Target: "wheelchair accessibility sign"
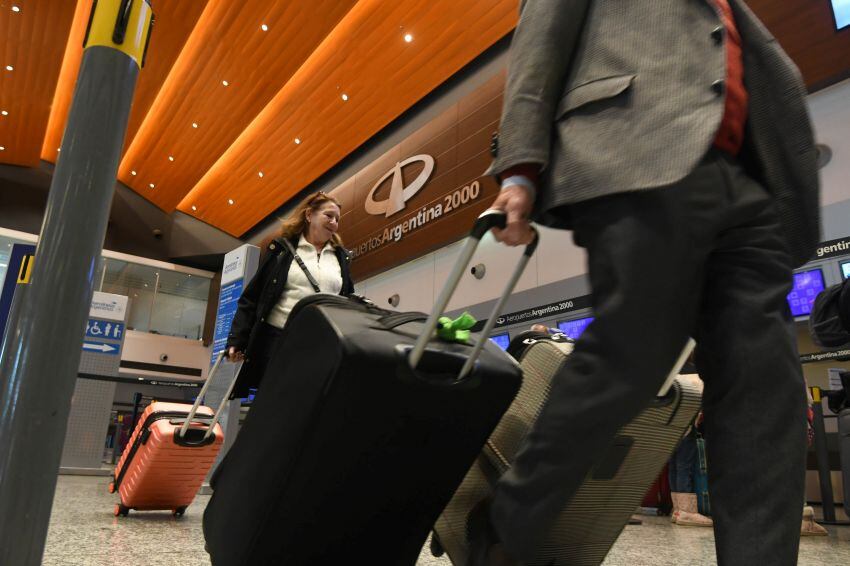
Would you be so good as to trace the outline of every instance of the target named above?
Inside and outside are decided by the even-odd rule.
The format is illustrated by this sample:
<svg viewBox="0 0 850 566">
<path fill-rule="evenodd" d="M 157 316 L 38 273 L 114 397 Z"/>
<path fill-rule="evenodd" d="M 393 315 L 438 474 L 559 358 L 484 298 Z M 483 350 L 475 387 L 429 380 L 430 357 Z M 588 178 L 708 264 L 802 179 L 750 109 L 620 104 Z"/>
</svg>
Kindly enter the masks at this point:
<svg viewBox="0 0 850 566">
<path fill-rule="evenodd" d="M 103 339 L 122 340 L 124 332 L 124 324 L 112 321 L 99 320 L 90 318 L 87 322 L 85 337 L 88 338 Z"/>
<path fill-rule="evenodd" d="M 118 377 L 120 368 L 120 362 L 126 331 L 129 301 L 126 296 L 105 293 L 95 291 L 93 296 L 85 330 L 82 346 L 82 352 L 79 374 L 109 376 Z"/>
</svg>

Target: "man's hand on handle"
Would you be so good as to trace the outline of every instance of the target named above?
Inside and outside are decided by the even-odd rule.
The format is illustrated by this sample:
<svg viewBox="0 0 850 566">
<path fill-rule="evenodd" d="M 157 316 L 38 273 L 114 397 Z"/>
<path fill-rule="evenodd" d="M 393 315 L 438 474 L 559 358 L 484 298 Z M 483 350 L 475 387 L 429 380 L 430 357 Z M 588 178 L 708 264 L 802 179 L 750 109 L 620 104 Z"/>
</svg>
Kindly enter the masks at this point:
<svg viewBox="0 0 850 566">
<path fill-rule="evenodd" d="M 504 211 L 507 215 L 507 226 L 504 230 L 497 229 L 493 230 L 494 235 L 498 241 L 510 246 L 526 245 L 532 242 L 534 235 L 529 219 L 533 208 L 533 199 L 529 190 L 520 185 L 511 185 L 503 188 L 491 208 Z"/>
<path fill-rule="evenodd" d="M 243 352 L 234 347 L 230 347 L 227 351 L 227 358 L 231 361 L 235 362 L 244 360 L 245 357 Z"/>
</svg>

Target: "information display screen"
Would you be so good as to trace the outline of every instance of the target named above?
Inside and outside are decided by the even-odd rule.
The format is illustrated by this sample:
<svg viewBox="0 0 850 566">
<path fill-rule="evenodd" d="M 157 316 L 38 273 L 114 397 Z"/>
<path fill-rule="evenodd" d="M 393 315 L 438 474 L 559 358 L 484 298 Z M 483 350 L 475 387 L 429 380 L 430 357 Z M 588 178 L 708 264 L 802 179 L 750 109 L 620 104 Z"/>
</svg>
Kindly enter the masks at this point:
<svg viewBox="0 0 850 566">
<path fill-rule="evenodd" d="M 509 333 L 503 333 L 501 334 L 496 334 L 491 336 L 490 339 L 498 345 L 502 350 L 507 350 L 508 346 L 510 342 L 510 338 Z"/>
<path fill-rule="evenodd" d="M 832 0 L 832 6 L 837 30 L 850 26 L 850 0 Z"/>
<path fill-rule="evenodd" d="M 563 333 L 572 339 L 576 341 L 586 328 L 594 319 L 593 317 L 588 317 L 586 318 L 558 322 L 558 329 Z"/>
<path fill-rule="evenodd" d="M 847 279 L 850 278 L 850 261 L 846 261 L 848 262 L 845 262 L 840 265 L 843 279 Z"/>
<path fill-rule="evenodd" d="M 789 294 L 787 298 L 793 316 L 798 317 L 810 314 L 816 297 L 825 287 L 823 274 L 821 269 L 813 269 L 794 274 L 793 290 Z"/>
</svg>

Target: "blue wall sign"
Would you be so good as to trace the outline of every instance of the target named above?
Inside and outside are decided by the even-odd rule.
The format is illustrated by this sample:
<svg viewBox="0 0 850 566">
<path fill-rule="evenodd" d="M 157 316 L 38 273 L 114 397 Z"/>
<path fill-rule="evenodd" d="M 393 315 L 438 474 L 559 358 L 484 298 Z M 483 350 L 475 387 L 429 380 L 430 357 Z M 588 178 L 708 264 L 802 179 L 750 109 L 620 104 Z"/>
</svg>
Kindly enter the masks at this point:
<svg viewBox="0 0 850 566">
<path fill-rule="evenodd" d="M 6 325 L 15 291 L 19 284 L 18 281 L 21 274 L 21 267 L 25 260 L 31 263 L 35 254 L 36 246 L 31 244 L 14 244 L 11 251 L 4 282 L 0 296 L 0 341 L 5 331 Z M 31 273 L 31 267 L 27 267 L 25 280 L 29 280 L 28 273 Z"/>
</svg>

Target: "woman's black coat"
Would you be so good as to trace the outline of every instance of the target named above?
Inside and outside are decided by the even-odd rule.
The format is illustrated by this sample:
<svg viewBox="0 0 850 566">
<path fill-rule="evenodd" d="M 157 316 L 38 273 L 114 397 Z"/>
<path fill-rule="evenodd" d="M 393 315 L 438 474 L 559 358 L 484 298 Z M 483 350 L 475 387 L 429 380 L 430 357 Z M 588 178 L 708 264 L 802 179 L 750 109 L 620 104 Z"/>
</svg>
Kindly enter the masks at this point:
<svg viewBox="0 0 850 566">
<path fill-rule="evenodd" d="M 293 261 L 293 256 L 279 239 L 275 239 L 268 245 L 257 272 L 244 290 L 237 304 L 237 308 L 228 337 L 226 348 L 234 347 L 245 354 L 247 361 L 240 373 L 237 389 L 244 391 L 248 387 L 254 387 L 259 383 L 265 368 L 254 367 L 250 362 L 258 331 L 274 305 L 279 301 L 285 287 L 289 271 Z M 342 283 L 340 295 L 348 296 L 355 292 L 350 273 L 350 255 L 343 247 L 336 247 L 334 251 L 341 267 Z M 292 241 L 293 247 L 297 248 L 297 239 Z"/>
</svg>

